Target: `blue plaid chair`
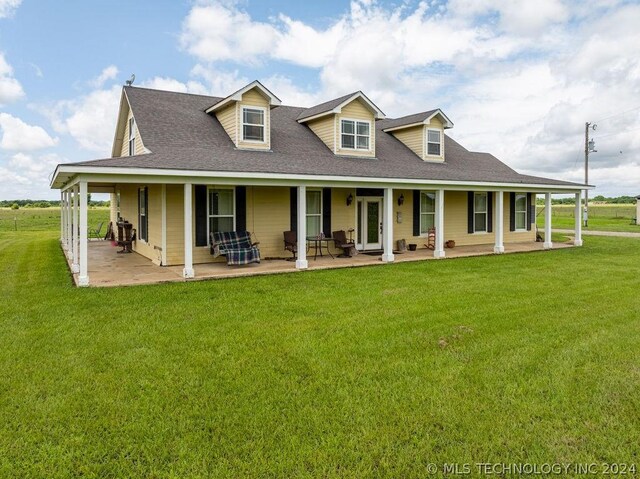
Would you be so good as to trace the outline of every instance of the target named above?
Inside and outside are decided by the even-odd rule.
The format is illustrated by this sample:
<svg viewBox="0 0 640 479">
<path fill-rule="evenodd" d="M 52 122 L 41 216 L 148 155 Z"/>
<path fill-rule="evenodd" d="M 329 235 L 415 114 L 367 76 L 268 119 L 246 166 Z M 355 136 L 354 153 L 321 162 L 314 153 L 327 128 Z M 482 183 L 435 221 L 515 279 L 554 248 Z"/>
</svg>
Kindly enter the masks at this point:
<svg viewBox="0 0 640 479">
<path fill-rule="evenodd" d="M 246 231 L 235 231 L 231 232 L 214 232 L 210 234 L 210 252 L 214 257 L 225 256 L 228 265 L 244 265 L 252 263 L 260 263 L 260 252 L 257 246 L 260 242 L 252 242 L 250 232 Z"/>
</svg>

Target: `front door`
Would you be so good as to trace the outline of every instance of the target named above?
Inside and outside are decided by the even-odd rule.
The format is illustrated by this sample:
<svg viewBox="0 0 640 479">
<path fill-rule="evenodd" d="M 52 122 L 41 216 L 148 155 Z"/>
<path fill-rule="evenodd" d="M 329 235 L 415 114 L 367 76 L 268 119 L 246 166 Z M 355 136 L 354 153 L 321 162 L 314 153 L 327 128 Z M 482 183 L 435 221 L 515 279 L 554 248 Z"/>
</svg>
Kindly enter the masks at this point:
<svg viewBox="0 0 640 479">
<path fill-rule="evenodd" d="M 357 229 L 356 236 L 358 249 L 365 250 L 378 250 L 382 248 L 382 199 L 378 198 L 359 198 L 357 206 Z"/>
</svg>

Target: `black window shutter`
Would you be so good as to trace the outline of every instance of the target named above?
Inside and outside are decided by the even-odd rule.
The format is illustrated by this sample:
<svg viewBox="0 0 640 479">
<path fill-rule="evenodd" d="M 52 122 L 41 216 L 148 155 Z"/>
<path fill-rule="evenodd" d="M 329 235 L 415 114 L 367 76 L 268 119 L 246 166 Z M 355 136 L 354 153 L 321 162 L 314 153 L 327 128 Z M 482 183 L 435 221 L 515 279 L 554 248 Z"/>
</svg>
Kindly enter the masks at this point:
<svg viewBox="0 0 640 479">
<path fill-rule="evenodd" d="M 527 193 L 527 214 L 528 218 L 527 225 L 527 230 L 531 232 L 532 226 L 533 221 L 534 223 L 535 217 L 535 205 L 533 201 L 532 200 L 532 193 Z"/>
<path fill-rule="evenodd" d="M 148 191 L 148 187 L 145 187 L 144 190 L 145 215 L 144 222 L 144 240 L 148 242 L 148 236 L 149 212 Z"/>
<path fill-rule="evenodd" d="M 326 237 L 331 237 L 332 232 L 331 229 L 331 188 L 323 188 L 322 192 L 323 224 L 323 231 Z"/>
<path fill-rule="evenodd" d="M 235 198 L 236 220 L 236 231 L 247 231 L 246 216 L 246 186 L 236 186 L 235 191 Z"/>
<path fill-rule="evenodd" d="M 290 187 L 290 223 L 291 231 L 297 231 L 297 187 Z"/>
<path fill-rule="evenodd" d="M 207 246 L 208 242 L 207 233 L 207 185 L 195 185 L 194 189 L 195 193 L 195 226 L 196 246 Z M 185 201 L 189 201 L 189 198 L 185 198 Z"/>
<path fill-rule="evenodd" d="M 420 190 L 413 190 L 413 236 L 420 236 L 420 203 L 421 199 L 420 194 Z"/>
<path fill-rule="evenodd" d="M 513 192 L 510 193 L 509 206 L 510 230 L 510 231 L 514 231 L 516 230 L 515 209 L 515 202 L 516 194 Z"/>
<path fill-rule="evenodd" d="M 488 192 L 487 195 L 487 232 L 491 233 L 493 230 L 493 192 Z"/>
<path fill-rule="evenodd" d="M 474 232 L 474 192 L 469 190 L 468 195 L 468 234 L 473 234 Z"/>
<path fill-rule="evenodd" d="M 141 195 L 142 191 L 139 187 L 138 190 L 138 229 L 141 231 L 138 231 L 138 235 L 142 240 L 143 236 L 143 228 L 141 212 Z"/>
</svg>

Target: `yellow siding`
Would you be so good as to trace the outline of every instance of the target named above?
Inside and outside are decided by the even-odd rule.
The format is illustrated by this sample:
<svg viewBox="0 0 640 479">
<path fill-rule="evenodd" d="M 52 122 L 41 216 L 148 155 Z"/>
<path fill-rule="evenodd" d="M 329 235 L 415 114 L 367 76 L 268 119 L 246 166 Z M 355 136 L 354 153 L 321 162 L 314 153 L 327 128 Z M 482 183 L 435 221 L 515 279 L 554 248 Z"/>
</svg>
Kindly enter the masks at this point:
<svg viewBox="0 0 640 479">
<path fill-rule="evenodd" d="M 262 258 L 285 258 L 291 256 L 283 248 L 283 232 L 290 229 L 290 191 L 288 187 L 247 187 L 247 228 L 259 243 Z M 445 240 L 454 240 L 458 246 L 466 245 L 493 244 L 495 240 L 494 233 L 467 234 L 467 191 L 446 191 L 445 196 Z M 183 185 L 166 185 L 167 247 L 167 265 L 179 265 L 184 263 L 183 204 Z M 419 248 L 425 248 L 426 238 L 413 236 L 413 190 L 394 190 L 393 207 L 394 241 L 404 239 L 409 243 L 417 243 Z M 161 256 L 161 185 L 149 185 L 149 242 L 137 241 L 133 246 L 135 251 L 148 258 L 158 262 Z M 331 231 L 344 230 L 348 234 L 348 230 L 355 227 L 357 202 L 355 189 L 343 188 L 332 188 Z M 121 192 L 121 214 L 138 229 L 137 190 L 141 185 L 117 185 Z M 504 236 L 507 247 L 509 243 L 535 241 L 535 226 L 531 231 L 509 232 L 509 193 L 504 194 Z M 209 254 L 209 247 L 195 247 L 195 221 L 194 217 L 193 252 L 194 264 L 224 261 L 224 257 L 215 259 Z M 354 202 L 347 207 L 346 200 L 349 194 L 353 194 Z M 399 196 L 404 195 L 404 205 L 398 206 Z M 332 252 L 339 253 L 332 245 Z M 402 215 L 398 223 L 398 213 Z"/>
<path fill-rule="evenodd" d="M 307 124 L 312 131 L 319 137 L 332 152 L 334 151 L 334 147 L 336 135 L 335 126 L 335 115 L 329 115 L 329 116 L 308 122 Z"/>
<path fill-rule="evenodd" d="M 244 93 L 238 108 L 237 124 L 239 129 L 238 142 L 237 146 L 240 148 L 261 149 L 270 150 L 270 109 L 269 100 L 259 93 L 255 88 Z M 255 142 L 246 142 L 242 141 L 242 132 L 241 128 L 242 122 L 242 106 L 256 106 L 265 108 L 265 143 Z"/>
<path fill-rule="evenodd" d="M 133 243 L 132 247 L 135 252 L 150 259 L 159 264 L 161 260 L 161 236 L 162 232 L 161 209 L 161 185 L 148 185 L 148 242 L 141 240 L 138 234 L 138 239 Z M 137 232 L 139 232 L 138 203 L 138 189 L 146 185 L 138 185 L 124 184 L 118 186 L 121 197 L 121 217 L 132 223 Z"/>
<path fill-rule="evenodd" d="M 133 116 L 133 111 L 129 108 L 127 119 L 124 126 L 123 140 L 121 154 L 120 156 L 129 156 L 129 121 Z M 138 155 L 144 154 L 146 150 L 145 149 L 142 139 L 136 124 L 135 125 L 135 135 L 136 139 L 135 144 L 135 154 Z"/>
<path fill-rule="evenodd" d="M 424 145 L 425 135 L 425 131 L 424 126 L 421 125 L 392 132 L 393 136 L 403 143 L 415 153 L 419 157 L 423 159 L 425 149 Z"/>
<path fill-rule="evenodd" d="M 232 102 L 231 104 L 216 113 L 217 118 L 233 142 L 236 143 L 236 133 L 237 129 L 236 112 L 237 106 L 235 102 Z"/>
<path fill-rule="evenodd" d="M 342 155 L 356 156 L 371 157 L 375 157 L 375 119 L 373 114 L 365 104 L 358 98 L 342 108 L 342 112 L 335 116 L 336 125 L 337 147 L 336 153 Z M 340 138 L 341 126 L 340 121 L 342 118 L 360 120 L 366 120 L 370 122 L 370 127 L 371 135 L 370 144 L 371 150 L 367 151 L 351 149 L 341 149 L 340 146 L 341 143 Z"/>
</svg>

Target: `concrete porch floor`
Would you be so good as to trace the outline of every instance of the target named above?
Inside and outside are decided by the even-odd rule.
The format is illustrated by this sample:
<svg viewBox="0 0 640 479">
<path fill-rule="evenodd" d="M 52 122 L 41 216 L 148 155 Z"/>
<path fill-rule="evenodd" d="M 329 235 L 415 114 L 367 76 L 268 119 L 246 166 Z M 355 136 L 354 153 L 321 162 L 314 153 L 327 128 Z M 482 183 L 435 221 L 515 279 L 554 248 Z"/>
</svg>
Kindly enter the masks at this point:
<svg viewBox="0 0 640 479">
<path fill-rule="evenodd" d="M 186 280 L 182 277 L 182 266 L 161 267 L 154 264 L 148 259 L 136 253 L 126 254 L 117 254 L 119 248 L 115 247 L 108 241 L 90 241 L 88 247 L 88 272 L 90 285 L 96 287 L 123 286 L 169 282 L 187 281 L 297 272 L 295 262 L 277 259 L 271 260 L 264 260 L 259 264 L 240 266 L 227 266 L 225 262 L 217 263 L 194 264 L 195 278 Z M 309 270 L 316 270 L 377 265 L 383 265 L 380 256 L 376 255 L 359 254 L 351 258 L 344 258 L 325 256 L 314 261 L 313 256 L 308 257 Z M 493 245 L 475 245 L 473 246 L 459 246 L 445 250 L 447 258 L 458 258 L 493 254 Z M 425 249 L 395 255 L 395 263 L 412 261 L 433 260 L 433 251 Z M 505 254 L 526 252 L 543 251 L 543 243 L 505 243 Z M 573 247 L 572 243 L 554 243 L 554 249 Z M 74 273 L 73 278 L 77 286 L 78 275 Z"/>
</svg>

